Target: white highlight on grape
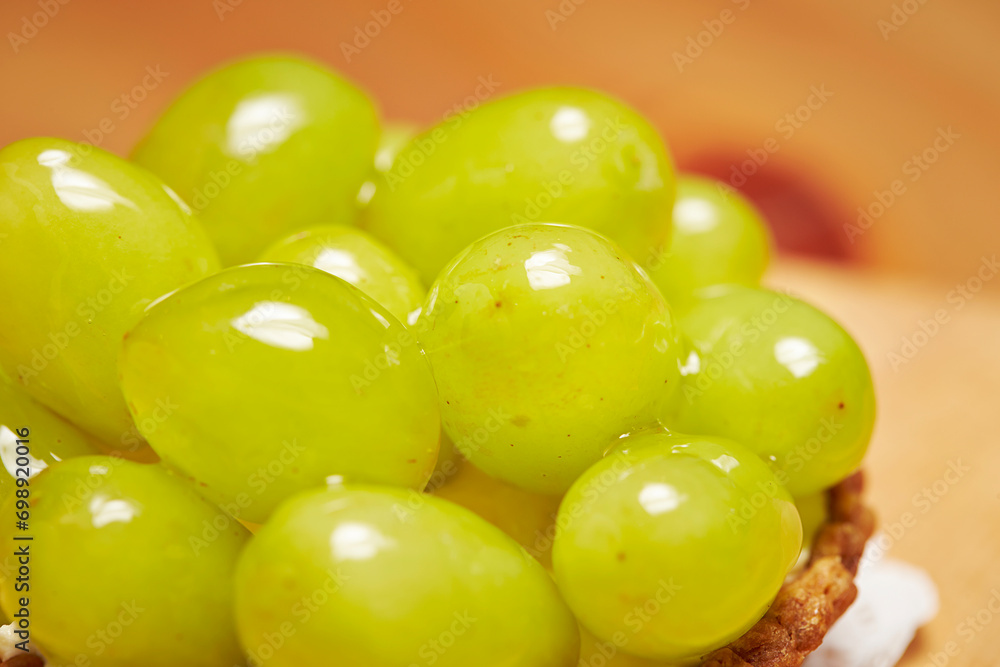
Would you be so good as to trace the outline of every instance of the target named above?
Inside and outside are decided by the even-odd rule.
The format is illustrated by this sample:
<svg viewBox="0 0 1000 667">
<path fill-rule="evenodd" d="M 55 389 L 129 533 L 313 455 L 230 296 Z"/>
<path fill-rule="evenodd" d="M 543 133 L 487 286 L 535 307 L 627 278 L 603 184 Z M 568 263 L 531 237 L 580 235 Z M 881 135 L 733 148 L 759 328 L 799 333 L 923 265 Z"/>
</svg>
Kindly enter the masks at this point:
<svg viewBox="0 0 1000 667">
<path fill-rule="evenodd" d="M 777 361 L 788 369 L 794 377 L 799 378 L 806 377 L 812 373 L 823 360 L 821 353 L 810 341 L 799 337 L 787 337 L 776 341 L 774 348 L 774 354 Z"/>
<path fill-rule="evenodd" d="M 313 264 L 317 268 L 353 284 L 359 282 L 364 276 L 359 270 L 354 257 L 351 253 L 342 249 L 325 247 L 318 254 Z"/>
<path fill-rule="evenodd" d="M 315 321 L 307 310 L 293 304 L 271 301 L 257 302 L 248 312 L 230 321 L 233 328 L 258 341 L 272 346 L 294 351 L 306 351 L 314 348 L 314 339 L 329 339 L 329 329 Z"/>
<path fill-rule="evenodd" d="M 728 473 L 739 466 L 739 461 L 733 457 L 726 454 L 722 454 L 717 458 L 710 461 L 718 468 L 724 472 Z"/>
<path fill-rule="evenodd" d="M 138 207 L 132 201 L 121 196 L 106 182 L 90 174 L 67 166 L 72 156 L 68 152 L 56 149 L 50 149 L 39 154 L 37 160 L 40 165 L 52 170 L 51 181 L 56 194 L 62 203 L 69 208 L 83 212 L 107 210 L 113 209 L 117 203 L 138 211 Z"/>
<path fill-rule="evenodd" d="M 583 273 L 580 268 L 570 263 L 567 254 L 568 248 L 556 246 L 552 249 L 536 252 L 523 262 L 530 287 L 536 291 L 557 288 L 570 284 L 572 275 L 579 275 Z"/>
<path fill-rule="evenodd" d="M 396 547 L 396 541 L 387 537 L 370 525 L 356 522 L 350 522 L 342 524 L 335 528 L 330 537 L 330 544 L 333 555 L 336 560 L 367 560 L 375 556 L 383 549 Z"/>
<path fill-rule="evenodd" d="M 226 149 L 231 156 L 251 161 L 260 153 L 271 153 L 285 143 L 292 134 L 304 124 L 305 114 L 296 96 L 282 93 L 270 93 L 248 98 L 240 102 L 228 120 L 226 130 Z"/>
<path fill-rule="evenodd" d="M 687 359 L 683 362 L 685 363 L 680 367 L 680 372 L 682 376 L 686 376 L 693 375 L 699 372 L 701 368 L 700 359 L 699 355 L 693 350 L 689 352 Z"/>
<path fill-rule="evenodd" d="M 705 200 L 694 198 L 685 198 L 676 202 L 674 209 L 674 225 L 688 233 L 704 233 L 710 231 L 716 227 L 718 223 L 715 210 L 711 204 Z"/>
<path fill-rule="evenodd" d="M 680 494 L 673 486 L 662 483 L 650 483 L 643 487 L 638 496 L 638 501 L 651 517 L 674 510 L 688 498 L 685 494 Z"/>
<path fill-rule="evenodd" d="M 586 137 L 590 128 L 590 121 L 585 112 L 577 107 L 564 106 L 559 108 L 552 117 L 550 121 L 550 129 L 554 137 L 564 142 L 576 142 Z"/>
<path fill-rule="evenodd" d="M 96 528 L 101 528 L 106 525 L 117 522 L 126 523 L 130 522 L 133 518 L 141 513 L 140 507 L 125 499 L 111 499 L 104 495 L 95 495 L 91 500 L 88 507 L 91 514 L 91 523 Z"/>
</svg>

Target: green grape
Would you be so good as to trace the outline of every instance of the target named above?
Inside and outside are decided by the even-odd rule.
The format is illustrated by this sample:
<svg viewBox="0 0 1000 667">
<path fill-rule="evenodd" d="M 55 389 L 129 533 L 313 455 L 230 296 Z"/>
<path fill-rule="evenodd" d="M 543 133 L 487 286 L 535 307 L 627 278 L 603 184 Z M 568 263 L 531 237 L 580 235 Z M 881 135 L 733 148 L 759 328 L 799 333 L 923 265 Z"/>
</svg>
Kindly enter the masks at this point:
<svg viewBox="0 0 1000 667">
<path fill-rule="evenodd" d="M 356 194 L 370 171 L 378 134 L 377 114 L 371 100 L 357 87 L 319 63 L 289 55 L 255 56 L 223 66 L 198 80 L 174 102 L 135 150 L 132 159 L 158 174 L 198 211 L 226 266 L 252 260 L 269 244 L 293 231 L 323 221 L 349 222 L 356 218 Z"/>
<path fill-rule="evenodd" d="M 679 308 L 690 305 L 697 290 L 721 284 L 737 284 L 757 286 L 768 263 L 770 241 L 766 224 L 752 204 L 727 185 L 710 179 L 684 174 L 677 179 L 677 195 L 673 211 L 673 222 L 669 253 L 649 266 L 650 275 L 673 308 Z"/>
<path fill-rule="evenodd" d="M 601 641 L 620 645 L 625 652 L 648 659 L 680 662 L 697 658 L 743 634 L 764 614 L 798 555 L 801 543 L 801 525 L 792 499 L 765 464 L 746 447 L 724 439 L 649 433 L 633 436 L 584 473 L 572 486 L 560 506 L 552 557 L 555 577 L 563 596 L 583 626 Z"/>
<path fill-rule="evenodd" d="M 575 667 L 579 643 L 576 623 L 544 569 L 498 529 L 465 509 L 436 497 L 396 488 L 349 486 L 303 494 L 282 505 L 255 537 L 240 559 L 236 577 L 236 612 L 240 638 L 248 655 L 272 667 L 296 667 L 334 662 L 341 667 L 394 667 L 431 664 L 441 667 Z M 280 646 L 270 638 L 283 636 Z"/>
<path fill-rule="evenodd" d="M 674 169 L 662 140 L 649 121 L 620 101 L 594 91 L 571 88 L 545 88 L 515 94 L 481 106 L 463 116 L 454 116 L 420 134 L 401 150 L 370 203 L 362 224 L 417 269 L 428 284 L 454 255 L 480 237 L 510 225 L 548 220 L 592 228 L 616 240 L 643 265 L 667 242 L 674 194 Z"/>
<path fill-rule="evenodd" d="M 784 485 L 796 496 L 812 494 L 836 483 L 855 470 L 863 458 L 873 430 L 875 407 L 872 379 L 863 354 L 849 334 L 825 314 L 803 302 L 781 293 L 736 286 L 713 298 L 701 300 L 681 318 L 681 327 L 694 348 L 687 362 L 682 391 L 664 412 L 663 423 L 683 431 L 714 434 L 735 439 L 747 445 L 772 465 Z"/>
<path fill-rule="evenodd" d="M 665 401 L 679 384 L 679 346 L 672 316 L 659 293 L 625 253 L 602 236 L 577 226 L 531 224 L 512 227 L 478 240 L 455 259 L 431 289 L 416 330 L 429 356 L 440 395 L 444 427 L 464 456 L 488 474 L 531 491 L 552 495 L 564 492 L 579 474 L 600 458 L 612 437 L 655 419 L 659 401 Z"/>
<path fill-rule="evenodd" d="M 32 397 L 114 448 L 138 450 L 142 443 L 129 415 L 116 379 L 115 366 L 122 335 L 139 320 L 145 307 L 163 294 L 218 270 L 218 260 L 202 228 L 177 196 L 152 174 L 100 149 L 59 139 L 35 138 L 14 143 L 0 151 L 0 297 L 5 325 L 0 326 L 0 364 Z"/>
<path fill-rule="evenodd" d="M 359 288 L 405 324 L 410 315 L 419 309 L 425 295 L 425 290 L 415 272 L 391 251 L 364 232 L 356 228 L 336 225 L 327 225 L 298 232 L 270 247 L 260 258 L 265 262 L 285 262 L 309 265 L 332 274 Z"/>
<path fill-rule="evenodd" d="M 462 461 L 454 467 L 446 482 L 434 490 L 433 494 L 466 508 L 502 530 L 519 544 L 545 567 L 551 567 L 551 547 L 555 532 L 555 519 L 561 497 L 534 493 L 514 486 L 489 476 L 468 462 Z"/>
<path fill-rule="evenodd" d="M 670 663 L 657 660 L 650 660 L 628 654 L 624 649 L 628 645 L 629 635 L 624 632 L 616 633 L 610 640 L 601 640 L 595 637 L 581 626 L 580 630 L 581 640 L 581 647 L 578 667 L 669 667 Z"/>
<path fill-rule="evenodd" d="M 14 554 L 19 547 L 30 549 L 30 589 L 9 574 L 0 585 L 0 603 L 8 617 L 18 613 L 23 598 L 28 595 L 31 638 L 50 654 L 52 665 L 89 665 L 93 667 L 164 667 L 178 665 L 213 667 L 243 664 L 233 616 L 232 572 L 249 534 L 234 521 L 160 466 L 138 464 L 114 457 L 86 456 L 55 463 L 31 482 L 30 533 L 15 531 L 15 498 L 9 498 L 4 507 L 0 531 L 4 552 Z M 14 540 L 31 534 L 32 542 Z"/>
<path fill-rule="evenodd" d="M 794 499 L 803 524 L 803 539 L 805 547 L 811 545 L 815 537 L 826 522 L 828 517 L 827 496 L 825 492 L 819 492 Z"/>
<path fill-rule="evenodd" d="M 311 267 L 288 264 L 258 264 L 231 268 L 177 292 L 154 306 L 127 337 L 120 361 L 122 387 L 140 429 L 164 462 L 208 486 L 205 492 L 240 519 L 260 523 L 280 501 L 301 490 L 324 485 L 328 477 L 423 488 L 433 470 L 438 449 L 440 420 L 434 384 L 426 358 L 410 332 L 375 302 L 344 281 Z"/>
<path fill-rule="evenodd" d="M 399 122 L 385 122 L 383 126 L 378 145 L 374 157 L 373 172 L 370 177 L 361 187 L 358 194 L 358 204 L 363 207 L 370 202 L 378 186 L 385 183 L 384 176 L 391 168 L 398 153 L 419 131 L 418 127 L 412 124 Z"/>
<path fill-rule="evenodd" d="M 32 478 L 52 464 L 67 458 L 101 453 L 96 441 L 16 388 L 0 372 L 0 460 L 4 466 L 0 473 L 0 505 L 14 492 L 17 477 Z M 19 459 L 28 465 L 18 466 Z M 26 472 L 19 473 L 17 468 L 23 468 Z M 28 440 L 21 443 L 17 440 Z"/>
</svg>

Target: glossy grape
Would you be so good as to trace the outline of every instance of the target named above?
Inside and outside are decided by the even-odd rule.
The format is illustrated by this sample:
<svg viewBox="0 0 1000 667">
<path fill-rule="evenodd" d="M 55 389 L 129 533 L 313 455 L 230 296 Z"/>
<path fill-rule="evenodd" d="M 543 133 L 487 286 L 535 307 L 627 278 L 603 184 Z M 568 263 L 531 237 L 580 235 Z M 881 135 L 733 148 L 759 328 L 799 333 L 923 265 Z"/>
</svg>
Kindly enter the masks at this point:
<svg viewBox="0 0 1000 667">
<path fill-rule="evenodd" d="M 643 658 L 682 662 L 701 656 L 741 635 L 763 615 L 798 555 L 801 543 L 801 525 L 792 499 L 765 464 L 747 448 L 724 439 L 651 433 L 635 436 L 585 472 L 571 488 L 560 505 L 552 564 L 561 592 L 583 626 L 601 640 L 621 644 L 624 651 Z"/>
<path fill-rule="evenodd" d="M 4 325 L 0 327 L 0 363 L 14 380 L 34 398 L 112 447 L 136 451 L 142 444 L 118 388 L 115 366 L 122 335 L 140 319 L 144 307 L 163 294 L 218 270 L 218 260 L 203 230 L 185 205 L 160 180 L 148 172 L 100 149 L 59 139 L 35 138 L 14 143 L 0 151 L 0 290 Z"/>
<path fill-rule="evenodd" d="M 432 496 L 395 488 L 350 486 L 304 494 L 283 505 L 260 531 L 241 557 L 237 574 L 236 610 L 240 637 L 247 652 L 273 667 L 297 667 L 334 660 L 341 667 L 394 667 L 432 664 L 442 667 L 575 667 L 579 643 L 576 623 L 543 568 L 498 529 L 463 508 Z M 286 637 L 280 648 L 268 641 L 277 631 Z"/>
<path fill-rule="evenodd" d="M 343 281 L 311 267 L 288 264 L 256 264 L 229 269 L 178 292 L 154 306 L 126 339 L 121 360 L 122 386 L 140 429 L 165 462 L 209 486 L 206 491 L 241 519 L 261 522 L 280 501 L 300 490 L 323 485 L 329 476 L 423 489 L 433 469 L 438 449 L 440 422 L 433 379 L 422 351 L 407 329 L 371 299 Z"/>
<path fill-rule="evenodd" d="M 737 192 L 723 183 L 698 176 L 684 175 L 677 178 L 677 194 L 673 212 L 672 233 L 668 252 L 648 267 L 650 275 L 673 308 L 681 309 L 690 304 L 696 291 L 716 285 L 729 284 L 757 286 L 768 264 L 770 240 L 766 224 L 754 206 Z"/>
<path fill-rule="evenodd" d="M 473 244 L 454 260 L 431 290 L 416 329 L 430 360 L 439 389 L 444 427 L 463 455 L 490 475 L 537 493 L 556 494 L 564 492 L 578 475 L 601 457 L 611 438 L 654 419 L 657 404 L 679 385 L 679 347 L 673 319 L 661 296 L 618 246 L 588 229 L 561 225 L 520 225 L 495 233 Z"/>
<path fill-rule="evenodd" d="M 367 209 L 364 225 L 417 269 L 425 283 L 430 283 L 454 255 L 482 236 L 511 225 L 547 221 L 579 225 L 596 229 L 617 241 L 643 265 L 668 239 L 674 192 L 674 170 L 664 144 L 651 123 L 622 102 L 598 92 L 573 88 L 542 88 L 511 95 L 450 118 L 414 138 L 398 155 Z"/>
<path fill-rule="evenodd" d="M 31 482 L 30 532 L 14 531 L 15 498 L 9 498 L 3 509 L 0 538 L 5 554 L 30 544 L 30 590 L 16 590 L 17 578 L 5 577 L 0 590 L 0 603 L 8 617 L 18 612 L 20 597 L 29 596 L 31 639 L 55 657 L 52 664 L 90 665 L 94 667 L 165 667 L 179 665 L 213 667 L 243 664 L 232 612 L 232 572 L 248 534 L 240 525 L 159 466 L 138 464 L 113 457 L 86 456 L 54 464 Z M 14 541 L 14 537 L 32 535 L 32 542 Z"/>
<path fill-rule="evenodd" d="M 356 218 L 356 196 L 371 167 L 378 135 L 377 115 L 371 100 L 359 88 L 321 64 L 291 55 L 255 56 L 232 63 L 205 75 L 177 98 L 135 150 L 132 159 L 164 178 L 196 210 L 217 247 L 224 266 L 253 260 L 268 245 L 295 230 L 324 222 L 350 222 Z"/>
<path fill-rule="evenodd" d="M 681 326 L 693 346 L 681 393 L 664 415 L 664 423 L 686 432 L 710 433 L 739 440 L 769 462 L 789 491 L 797 496 L 815 493 L 840 481 L 858 467 L 869 444 L 875 416 L 875 402 L 871 376 L 862 352 L 849 334 L 828 316 L 804 302 L 780 293 L 741 287 L 699 302 L 681 318 Z"/>
<path fill-rule="evenodd" d="M 17 477 L 32 478 L 54 463 L 70 457 L 101 454 L 98 443 L 94 439 L 32 399 L 11 383 L 0 372 L 0 460 L 2 464 L 0 471 L 0 505 L 4 502 L 15 489 Z M 27 448 L 27 453 L 21 453 L 27 460 L 28 466 L 18 466 L 19 444 Z M 24 467 L 27 472 L 19 473 L 18 467 Z M 17 443 L 25 439 L 28 443 Z"/>
<path fill-rule="evenodd" d="M 442 485 L 433 491 L 434 495 L 443 498 L 470 510 L 499 528 L 521 545 L 533 557 L 546 567 L 551 566 L 551 548 L 555 533 L 555 519 L 561 497 L 530 492 L 489 476 L 467 461 L 460 461 L 451 468 L 445 468 L 443 472 L 451 471 Z"/>
<path fill-rule="evenodd" d="M 406 323 L 410 315 L 419 309 L 426 293 L 414 270 L 387 248 L 364 232 L 356 228 L 336 225 L 329 225 L 298 232 L 272 246 L 261 255 L 261 262 L 284 262 L 304 264 L 330 273 L 357 287 L 380 304 L 402 322 Z"/>
</svg>

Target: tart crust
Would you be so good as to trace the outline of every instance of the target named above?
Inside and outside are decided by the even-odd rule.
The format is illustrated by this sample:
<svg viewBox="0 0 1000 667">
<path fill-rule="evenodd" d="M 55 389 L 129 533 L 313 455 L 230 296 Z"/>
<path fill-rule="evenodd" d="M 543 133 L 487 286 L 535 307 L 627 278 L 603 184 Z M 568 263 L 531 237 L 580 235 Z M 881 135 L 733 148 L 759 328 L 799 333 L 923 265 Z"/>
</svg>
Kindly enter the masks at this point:
<svg viewBox="0 0 1000 667">
<path fill-rule="evenodd" d="M 873 533 L 875 522 L 874 513 L 861 502 L 864 483 L 862 472 L 857 472 L 829 490 L 827 494 L 828 518 L 815 537 L 807 566 L 794 578 L 783 586 L 767 613 L 750 630 L 727 646 L 713 652 L 703 659 L 701 667 L 800 667 L 809 653 L 817 649 L 831 626 L 856 599 L 857 591 L 854 580 L 866 543 Z"/>
</svg>

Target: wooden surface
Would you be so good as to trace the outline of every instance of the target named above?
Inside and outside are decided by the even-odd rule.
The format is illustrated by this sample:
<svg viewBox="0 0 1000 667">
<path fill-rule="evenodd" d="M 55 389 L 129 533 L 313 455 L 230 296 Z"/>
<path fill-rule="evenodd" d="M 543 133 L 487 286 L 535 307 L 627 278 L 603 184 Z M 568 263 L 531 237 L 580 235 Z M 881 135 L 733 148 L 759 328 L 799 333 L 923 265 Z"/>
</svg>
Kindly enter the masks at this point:
<svg viewBox="0 0 1000 667">
<path fill-rule="evenodd" d="M 770 283 L 790 289 L 835 316 L 859 340 L 873 370 L 879 402 L 879 415 L 874 439 L 864 466 L 869 475 L 869 497 L 879 516 L 880 529 L 892 532 L 885 543 L 889 557 L 904 559 L 929 571 L 940 589 L 941 611 L 936 620 L 925 628 L 900 665 L 904 667 L 944 666 L 995 667 L 1000 664 L 1000 449 L 997 438 L 1000 408 L 1000 300 L 981 292 L 959 308 L 953 284 L 918 284 L 885 275 L 869 274 L 819 265 L 784 262 L 771 271 Z M 943 309 L 949 318 L 905 363 L 896 362 L 904 337 L 909 338 Z M 950 648 L 955 656 L 940 655 Z"/>
</svg>

